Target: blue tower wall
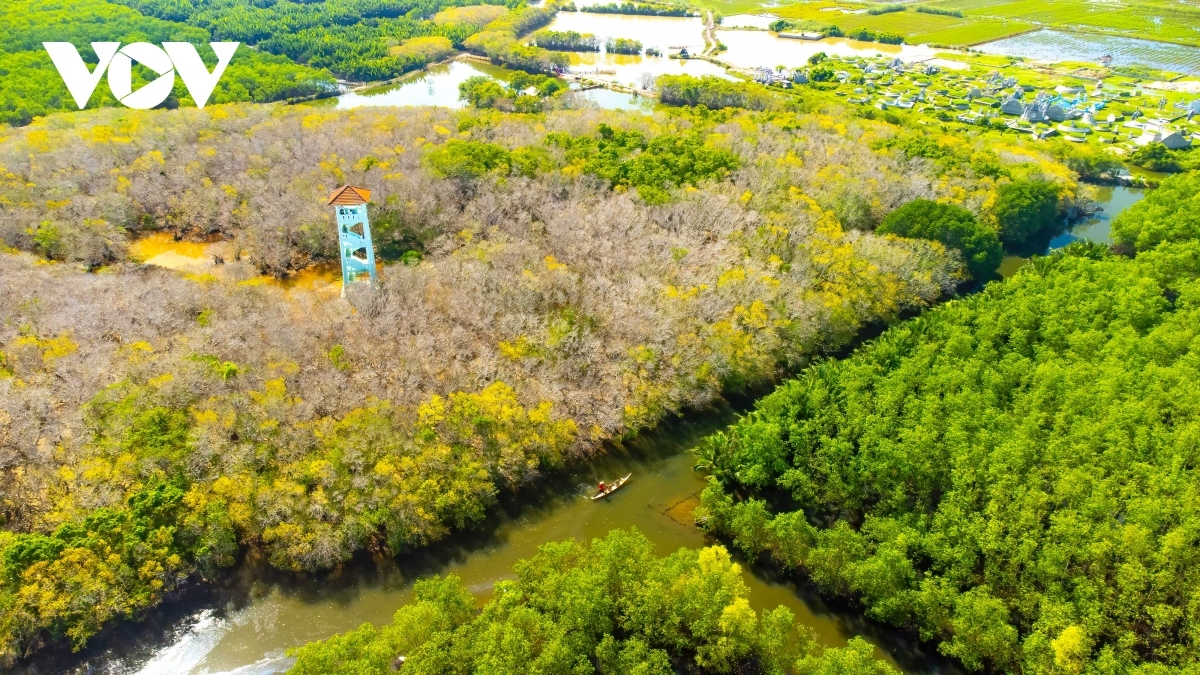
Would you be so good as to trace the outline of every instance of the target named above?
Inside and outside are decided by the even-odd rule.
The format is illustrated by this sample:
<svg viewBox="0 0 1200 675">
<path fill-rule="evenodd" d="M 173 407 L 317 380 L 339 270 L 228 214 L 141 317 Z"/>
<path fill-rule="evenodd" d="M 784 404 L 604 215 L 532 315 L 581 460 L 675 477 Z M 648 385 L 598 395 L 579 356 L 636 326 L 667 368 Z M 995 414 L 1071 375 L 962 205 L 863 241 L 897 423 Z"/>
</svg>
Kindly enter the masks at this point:
<svg viewBox="0 0 1200 675">
<path fill-rule="evenodd" d="M 366 203 L 358 205 L 336 205 L 335 210 L 338 226 L 339 244 L 344 286 L 360 281 L 365 272 L 373 286 L 377 280 L 377 273 Z"/>
</svg>

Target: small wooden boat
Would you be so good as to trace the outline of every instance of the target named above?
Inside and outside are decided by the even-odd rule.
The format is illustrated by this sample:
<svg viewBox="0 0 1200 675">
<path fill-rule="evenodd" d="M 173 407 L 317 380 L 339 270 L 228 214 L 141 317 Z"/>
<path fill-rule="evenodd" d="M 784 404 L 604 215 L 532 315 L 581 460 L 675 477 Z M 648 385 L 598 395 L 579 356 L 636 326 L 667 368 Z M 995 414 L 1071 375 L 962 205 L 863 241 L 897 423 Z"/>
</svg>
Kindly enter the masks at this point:
<svg viewBox="0 0 1200 675">
<path fill-rule="evenodd" d="M 631 476 L 631 473 L 609 484 L 606 484 L 604 489 L 591 497 L 592 500 L 598 500 L 606 497 L 617 490 L 625 484 Z"/>
</svg>

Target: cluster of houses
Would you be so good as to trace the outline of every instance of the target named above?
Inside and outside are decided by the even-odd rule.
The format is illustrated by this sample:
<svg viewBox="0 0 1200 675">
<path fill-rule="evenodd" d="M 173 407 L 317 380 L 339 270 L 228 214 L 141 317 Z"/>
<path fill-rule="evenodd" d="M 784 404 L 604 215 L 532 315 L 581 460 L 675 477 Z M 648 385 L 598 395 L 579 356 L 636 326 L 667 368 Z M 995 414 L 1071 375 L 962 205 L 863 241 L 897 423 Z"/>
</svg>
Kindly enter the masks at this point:
<svg viewBox="0 0 1200 675">
<path fill-rule="evenodd" d="M 832 58 L 819 66 L 827 79 L 833 68 L 833 82 L 843 84 L 835 93 L 854 104 L 871 105 L 884 111 L 893 108 L 936 112 L 940 120 L 953 119 L 966 124 L 997 124 L 999 118 L 1010 128 L 1044 138 L 1060 134 L 1069 141 L 1084 142 L 1093 137 L 1104 143 L 1128 143 L 1138 147 L 1158 142 L 1173 150 L 1191 147 L 1194 134 L 1186 129 L 1200 111 L 1200 100 L 1175 103 L 1168 111 L 1165 97 L 1154 110 L 1133 109 L 1130 92 L 1121 93 L 1097 81 L 1090 93 L 1085 86 L 1060 85 L 1051 90 L 1030 91 L 1018 83 L 1017 78 L 995 71 L 984 77 L 948 72 L 939 78 L 940 68 L 929 61 L 906 63 L 898 58 Z M 753 79 L 763 85 L 788 87 L 809 82 L 813 68 L 760 68 L 753 70 Z"/>
</svg>

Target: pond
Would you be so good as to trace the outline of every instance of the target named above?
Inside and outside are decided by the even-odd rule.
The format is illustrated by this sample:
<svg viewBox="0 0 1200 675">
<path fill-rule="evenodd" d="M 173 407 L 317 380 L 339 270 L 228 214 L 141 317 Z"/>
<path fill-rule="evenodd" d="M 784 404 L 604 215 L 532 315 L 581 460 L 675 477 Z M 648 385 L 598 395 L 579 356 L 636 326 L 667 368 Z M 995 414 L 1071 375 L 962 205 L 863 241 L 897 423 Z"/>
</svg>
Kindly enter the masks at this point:
<svg viewBox="0 0 1200 675">
<path fill-rule="evenodd" d="M 209 275 L 219 278 L 227 278 L 225 266 L 217 260 L 234 260 L 237 254 L 237 248 L 232 241 L 216 238 L 203 242 L 176 240 L 170 232 L 157 231 L 138 235 L 130 244 L 127 252 L 131 261 L 195 275 Z M 244 280 L 242 284 L 278 286 L 282 288 L 325 292 L 340 288 L 341 275 L 340 264 L 335 262 L 313 264 L 286 277 L 259 276 Z"/>
<path fill-rule="evenodd" d="M 648 113 L 653 111 L 657 102 L 655 99 L 648 98 L 603 88 L 593 88 L 574 94 L 583 99 L 590 101 L 600 108 L 610 110 L 634 110 Z"/>
<path fill-rule="evenodd" d="M 653 76 L 687 74 L 695 77 L 714 76 L 731 80 L 736 79 L 727 73 L 724 68 L 707 61 L 696 59 L 672 59 L 665 57 L 641 56 L 600 53 L 583 53 L 575 52 L 569 54 L 571 72 L 591 79 L 611 82 L 627 85 L 638 83 L 644 73 L 649 73 Z"/>
<path fill-rule="evenodd" d="M 459 85 L 470 77 L 482 75 L 504 82 L 510 79 L 514 71 L 478 61 L 454 60 L 447 63 L 433 65 L 398 82 L 344 94 L 336 98 L 308 102 L 303 105 L 326 106 L 348 109 L 364 106 L 441 106 L 455 108 L 465 107 L 465 102 L 459 99 Z M 612 82 L 628 85 L 639 81 L 645 72 L 655 76 L 666 74 L 712 75 L 732 79 L 723 68 L 705 61 L 597 53 L 569 53 L 572 71 L 595 80 Z M 580 98 L 588 100 L 605 109 L 627 109 L 648 111 L 653 109 L 654 101 L 604 89 L 593 89 L 577 93 Z"/>
<path fill-rule="evenodd" d="M 1200 75 L 1200 48 L 1142 39 L 1091 34 L 1079 34 L 1047 29 L 1037 31 L 974 46 L 973 48 L 986 53 L 1015 56 L 1048 61 L 1097 61 L 1101 56 L 1112 55 L 1114 66 L 1142 65 L 1171 72 Z"/>
<path fill-rule="evenodd" d="M 511 71 L 485 63 L 455 60 L 442 64 L 436 64 L 414 74 L 409 78 L 399 82 L 356 92 L 349 92 L 329 101 L 336 100 L 336 107 L 342 109 L 356 108 L 362 106 L 426 106 L 463 107 L 466 103 L 459 99 L 459 85 L 471 77 L 482 75 L 505 81 L 510 77 Z"/>
<path fill-rule="evenodd" d="M 174 605 L 154 610 L 143 624 L 125 624 L 103 641 L 104 647 L 72 657 L 59 654 L 38 664 L 37 673 L 61 672 L 154 675 L 264 675 L 285 670 L 290 664 L 286 649 L 355 628 L 365 622 L 388 624 L 395 610 L 410 599 L 413 579 L 434 574 L 458 574 L 481 605 L 491 594 L 494 582 L 512 577 L 510 568 L 518 559 L 530 557 L 542 543 L 572 538 L 584 542 L 618 528 L 636 527 L 654 543 L 660 556 L 683 547 L 700 547 L 709 544 L 690 516 L 706 480 L 691 468 L 694 458 L 689 451 L 702 437 L 734 421 L 737 410 L 725 404 L 715 409 L 669 421 L 569 473 L 506 497 L 485 523 L 473 531 L 396 559 L 358 560 L 335 574 L 307 576 L 281 573 L 256 560 L 246 562 L 222 581 L 200 590 Z M 745 571 L 752 605 L 758 611 L 784 604 L 827 645 L 841 646 L 853 635 L 863 635 L 876 645 L 876 654 L 914 673 L 954 672 L 945 661 L 847 613 L 832 611 L 806 589 Z M 591 485 L 632 473 L 627 485 L 604 501 L 594 502 L 585 496 Z"/>
<path fill-rule="evenodd" d="M 1076 223 L 1049 241 L 1046 253 L 1064 247 L 1073 242 L 1082 240 L 1111 245 L 1111 221 L 1121 212 L 1144 197 L 1146 189 L 1142 188 L 1118 186 L 1094 186 L 1096 201 L 1101 208 L 1091 216 Z M 1029 258 L 1017 256 L 1005 256 L 998 271 L 1001 276 L 1006 278 L 1011 276 L 1028 262 Z"/>
<path fill-rule="evenodd" d="M 1145 189 L 1141 188 L 1118 186 L 1100 186 L 1095 188 L 1101 209 L 1089 218 L 1077 223 L 1065 232 L 1050 240 L 1048 251 L 1064 247 L 1072 242 L 1083 240 L 1106 244 L 1111 244 L 1111 221 L 1118 214 L 1144 197 Z"/>
<path fill-rule="evenodd" d="M 602 43 L 608 38 L 625 38 L 639 41 L 646 47 L 657 48 L 665 54 L 670 48 L 688 47 L 689 51 L 704 49 L 703 33 L 704 21 L 699 17 L 666 17 L 592 13 L 584 12 L 559 12 L 546 29 L 552 31 L 571 31 L 594 34 Z"/>
<path fill-rule="evenodd" d="M 855 56 L 873 56 L 899 57 L 905 61 L 911 61 L 932 58 L 939 50 L 921 45 L 892 45 L 839 38 L 827 38 L 820 40 L 808 40 L 781 38 L 777 34 L 758 31 L 730 30 L 716 30 L 717 39 L 728 48 L 716 57 L 736 67 L 746 68 L 783 66 L 794 67 L 806 64 L 809 57 L 819 52 L 846 57 Z"/>
</svg>

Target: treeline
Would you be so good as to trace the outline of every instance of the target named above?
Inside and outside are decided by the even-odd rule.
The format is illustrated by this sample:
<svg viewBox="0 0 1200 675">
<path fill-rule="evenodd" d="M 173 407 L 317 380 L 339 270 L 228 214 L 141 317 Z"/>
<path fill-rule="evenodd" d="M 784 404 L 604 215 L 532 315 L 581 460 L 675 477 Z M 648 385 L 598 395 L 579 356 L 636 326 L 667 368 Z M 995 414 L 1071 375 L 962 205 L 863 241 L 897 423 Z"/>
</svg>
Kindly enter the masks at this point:
<svg viewBox="0 0 1200 675">
<path fill-rule="evenodd" d="M 556 31 L 542 30 L 533 34 L 533 44 L 539 48 L 561 51 L 595 52 L 600 50 L 600 40 L 593 34 L 583 34 L 573 31 Z"/>
<path fill-rule="evenodd" d="M 472 76 L 459 85 L 460 99 L 465 101 L 478 108 L 493 108 L 524 113 L 542 112 L 544 100 L 567 90 L 567 86 L 561 79 L 551 76 L 527 73 L 518 71 L 506 85 L 486 76 Z M 530 169 L 520 171 L 534 176 L 538 172 L 534 170 L 537 166 L 549 166 L 549 158 L 545 156 L 545 161 L 538 162 Z M 529 148 L 529 152 L 536 154 L 538 159 L 542 159 L 544 154 Z"/>
<path fill-rule="evenodd" d="M 783 606 L 759 614 L 752 609 L 741 570 L 721 545 L 697 550 L 681 549 L 664 558 L 656 557 L 651 543 L 635 529 L 614 531 L 586 546 L 571 540 L 541 545 L 537 555 L 514 565 L 515 580 L 497 582 L 493 597 L 477 613 L 474 599 L 456 576 L 430 578 L 416 582 L 413 602 L 398 609 L 390 626 L 364 624 L 355 630 L 296 649 L 291 675 L 323 675 L 350 672 L 366 675 L 387 675 L 400 663 L 404 672 L 578 673 L 667 675 L 678 672 L 727 673 L 875 675 L 895 675 L 895 669 L 873 658 L 870 644 L 856 637 L 844 648 L 820 648 L 810 630 L 801 626 L 797 637 L 792 612 Z"/>
<path fill-rule="evenodd" d="M 633 55 L 641 54 L 643 46 L 641 42 L 636 40 L 625 38 L 608 38 L 605 43 L 605 51 L 609 53 Z"/>
<path fill-rule="evenodd" d="M 586 5 L 578 8 L 578 11 L 596 13 L 650 16 L 688 17 L 696 15 L 696 11 L 686 6 L 668 6 L 627 2 L 598 5 Z"/>
<path fill-rule="evenodd" d="M 1116 247 L 1126 252 L 1151 250 L 1161 243 L 1200 240 L 1200 210 L 1195 206 L 1200 200 L 1200 172 L 1193 172 L 1169 177 L 1162 181 L 1159 187 L 1148 192 L 1145 198 L 1120 213 L 1112 222 L 1112 237 Z"/>
<path fill-rule="evenodd" d="M 903 36 L 895 33 L 884 31 L 876 31 L 865 28 L 861 28 L 844 31 L 835 24 L 809 19 L 798 20 L 786 19 L 778 19 L 769 24 L 769 30 L 777 32 L 798 31 L 819 33 L 825 37 L 846 37 L 855 40 L 888 44 L 904 44 Z M 880 8 L 880 13 L 886 13 L 899 10 L 888 9 Z M 905 6 L 899 5 L 902 11 Z"/>
<path fill-rule="evenodd" d="M 217 59 L 208 45 L 210 32 L 171 21 L 150 18 L 105 0 L 75 0 L 66 6 L 23 0 L 14 0 L 0 6 L 0 110 L 0 124 L 26 125 L 35 117 L 78 108 L 42 45 L 44 41 L 72 41 L 91 69 L 95 67 L 96 58 L 90 42 L 183 41 L 193 43 L 211 69 Z M 336 83 L 330 72 L 298 65 L 286 58 L 251 50 L 243 46 L 238 50 L 210 98 L 209 103 L 244 101 L 264 102 L 336 91 Z M 103 78 L 93 94 L 88 106 L 116 106 L 117 102 Z M 181 80 L 177 80 L 175 88 L 163 105 L 169 107 L 194 104 Z M 140 69 L 134 69 L 134 88 L 147 82 Z"/>
<path fill-rule="evenodd" d="M 701 106 L 714 110 L 718 110 L 730 107 L 763 110 L 770 108 L 773 100 L 770 94 L 744 82 L 728 80 L 714 76 L 704 76 L 699 78 L 687 75 L 664 75 L 658 77 L 655 84 L 661 102 L 669 105 L 686 106 Z"/>
<path fill-rule="evenodd" d="M 770 383 L 785 368 L 845 343 L 867 322 L 887 321 L 948 294 L 963 278 L 958 257 L 937 244 L 854 231 L 838 222 L 846 203 L 886 212 L 913 199 L 957 196 L 973 210 L 991 198 L 993 188 L 964 176 L 936 177 L 925 164 L 870 149 L 859 126 L 840 131 L 826 120 L 781 113 L 757 118 L 743 112 L 644 116 L 584 110 L 521 118 L 489 110 L 329 110 L 230 105 L 172 111 L 99 110 L 14 129 L 0 149 L 0 256 L 0 460 L 0 649 L 6 658 L 64 638 L 81 645 L 105 623 L 157 603 L 181 583 L 255 545 L 279 569 L 327 570 L 364 549 L 401 553 L 476 522 L 500 493 L 687 407 L 703 406 L 721 393 Z M 398 252 L 377 290 L 338 297 L 337 285 L 278 289 L 272 279 L 337 256 L 336 235 L 324 198 L 345 182 L 372 188 L 371 221 L 379 250 Z M 129 236 L 154 231 L 222 242 L 224 263 L 187 275 L 127 262 Z"/>
<path fill-rule="evenodd" d="M 936 15 L 949 16 L 959 18 L 964 18 L 965 15 L 962 10 L 956 9 L 950 9 L 930 6 L 928 5 L 918 5 L 915 9 L 916 12 Z"/>
<path fill-rule="evenodd" d="M 904 3 L 892 3 L 891 4 L 875 5 L 871 5 L 867 10 L 868 15 L 881 15 L 889 13 L 906 11 L 907 7 Z"/>
<path fill-rule="evenodd" d="M 835 25 L 829 32 L 829 37 L 838 37 L 843 36 L 850 39 L 867 42 L 876 42 L 884 44 L 894 44 L 896 45 L 904 43 L 904 37 L 900 34 L 884 31 L 875 31 L 870 29 L 864 28 L 853 29 L 843 33 Z"/>
<path fill-rule="evenodd" d="M 1192 440 L 1199 418 L 1197 343 L 1200 241 L 1161 242 L 1130 259 L 1113 256 L 1102 246 L 1077 243 L 1050 257 L 1036 259 L 1014 277 L 890 329 L 846 360 L 817 364 L 758 403 L 753 413 L 708 441 L 699 454 L 716 479 L 701 498 L 708 528 L 729 538 L 748 555 L 768 557 L 812 580 L 823 594 L 858 603 L 870 618 L 911 631 L 974 671 L 1034 674 L 1108 672 L 1191 672 L 1200 662 L 1195 606 L 1200 570 L 1196 445 Z M 1166 197 L 1141 213 L 1171 218 L 1189 207 Z"/>
<path fill-rule="evenodd" d="M 463 46 L 474 53 L 487 56 L 495 63 L 532 73 L 562 72 L 569 66 L 569 58 L 564 54 L 559 54 L 534 46 L 522 44 L 517 37 L 550 23 L 557 11 L 557 5 L 551 0 L 538 7 L 527 7 L 513 11 L 485 26 L 483 30 L 464 41 Z"/>
<path fill-rule="evenodd" d="M 215 0 L 211 2 L 181 4 L 172 0 L 114 0 L 146 14 L 203 28 L 219 39 L 243 42 L 263 51 L 286 56 L 299 63 L 327 69 L 342 78 L 361 81 L 388 79 L 428 64 L 420 54 L 408 53 L 392 54 L 390 48 L 411 38 L 444 37 L 457 47 L 480 29 L 475 16 L 459 15 L 460 22 L 430 20 L 441 10 L 466 4 L 489 4 L 443 0 L 347 0 L 336 2 L 283 2 L 263 4 L 250 4 L 236 0 Z M 516 8 L 518 1 L 492 3 Z"/>
</svg>

